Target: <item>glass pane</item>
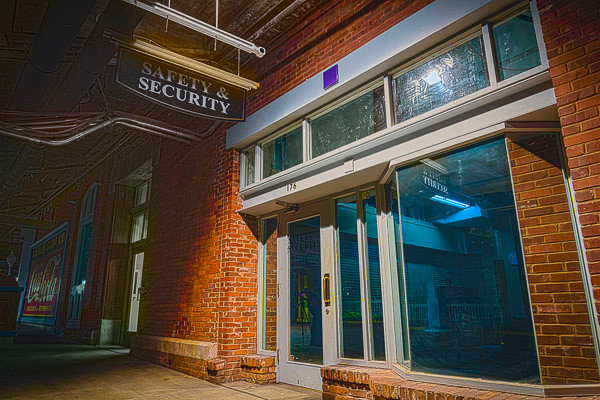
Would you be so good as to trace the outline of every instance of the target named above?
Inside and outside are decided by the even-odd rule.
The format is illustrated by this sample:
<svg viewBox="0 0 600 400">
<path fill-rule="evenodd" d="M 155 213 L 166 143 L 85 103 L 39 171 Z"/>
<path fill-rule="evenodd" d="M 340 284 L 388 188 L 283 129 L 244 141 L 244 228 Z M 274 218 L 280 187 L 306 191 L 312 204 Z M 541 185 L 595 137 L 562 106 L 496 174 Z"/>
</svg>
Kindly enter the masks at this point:
<svg viewBox="0 0 600 400">
<path fill-rule="evenodd" d="M 143 230 L 142 235 L 142 239 L 146 239 L 147 237 L 148 219 L 148 211 L 145 211 L 144 213 Z"/>
<path fill-rule="evenodd" d="M 311 154 L 314 158 L 347 144 L 379 131 L 386 127 L 385 116 L 384 90 L 382 84 L 378 87 L 349 101 L 326 113 L 311 120 Z"/>
<path fill-rule="evenodd" d="M 303 159 L 302 127 L 300 126 L 283 135 L 269 141 L 261 145 L 263 156 L 263 169 L 262 176 L 265 178 L 302 163 Z"/>
<path fill-rule="evenodd" d="M 353 195 L 336 201 L 336 214 L 338 241 L 339 272 L 340 276 L 341 324 L 340 328 L 341 350 L 340 357 L 360 359 L 364 359 L 361 290 L 357 229 L 357 217 L 356 196 Z"/>
<path fill-rule="evenodd" d="M 402 267 L 402 249 L 398 203 L 396 175 L 394 175 L 392 184 L 387 187 L 388 192 L 387 194 L 388 204 L 391 204 L 391 211 L 392 217 L 394 242 L 392 245 L 395 255 L 398 284 L 399 290 L 393 294 L 398 297 L 395 301 L 399 310 L 398 318 L 400 318 L 399 325 L 403 335 L 401 339 L 397 341 L 399 348 L 397 349 L 398 359 L 404 361 L 410 360 L 409 343 L 408 317 L 405 294 L 405 283 L 404 270 Z"/>
<path fill-rule="evenodd" d="M 85 283 L 88 261 L 90 241 L 91 241 L 92 223 L 88 223 L 81 228 L 82 229 L 80 242 L 79 257 L 78 269 L 77 280 L 76 284 Z"/>
<path fill-rule="evenodd" d="M 275 217 L 264 221 L 263 226 L 263 307 L 262 324 L 263 330 L 262 349 L 276 351 L 277 291 L 277 221 Z"/>
<path fill-rule="evenodd" d="M 410 343 L 412 367 L 418 371 L 532 383 L 540 383 L 531 313 L 526 293 L 527 286 L 518 270 L 524 268 L 508 161 L 504 139 L 498 139 L 487 143 L 421 161 L 397 172 L 410 333 Z"/>
<path fill-rule="evenodd" d="M 489 86 L 489 80 L 483 44 L 482 36 L 479 36 L 395 78 L 392 82 L 393 99 L 396 123 L 402 122 L 446 104 Z"/>
<path fill-rule="evenodd" d="M 497 57 L 497 63 L 500 80 L 503 80 L 540 65 L 541 63 L 531 11 L 532 10 L 528 10 L 523 13 L 508 21 L 501 24 L 493 29 L 493 34 Z"/>
<path fill-rule="evenodd" d="M 248 185 L 255 182 L 255 148 L 254 146 L 247 150 L 243 153 L 244 157 L 243 156 L 244 162 L 244 176 L 245 178 L 244 185 Z"/>
<path fill-rule="evenodd" d="M 321 292 L 320 216 L 304 220 L 290 223 L 288 232 L 290 247 L 289 253 L 290 277 L 290 351 L 289 360 L 315 364 L 322 364 L 323 358 L 322 315 L 321 308 L 322 303 Z"/>
<path fill-rule="evenodd" d="M 133 217 L 132 226 L 131 241 L 132 243 L 140 240 L 143 238 L 144 214 L 145 213 L 142 213 L 138 214 Z"/>
<path fill-rule="evenodd" d="M 363 210 L 364 214 L 363 219 L 365 227 L 366 252 L 368 269 L 368 286 L 370 293 L 370 316 L 372 325 L 371 340 L 374 360 L 385 361 L 385 347 L 382 302 L 381 282 L 377 224 L 377 216 L 375 194 L 375 190 L 362 193 Z"/>
<path fill-rule="evenodd" d="M 147 181 L 143 183 L 136 187 L 135 192 L 135 199 L 134 206 L 137 206 L 146 202 L 147 202 L 148 198 L 148 192 L 149 184 Z"/>
</svg>

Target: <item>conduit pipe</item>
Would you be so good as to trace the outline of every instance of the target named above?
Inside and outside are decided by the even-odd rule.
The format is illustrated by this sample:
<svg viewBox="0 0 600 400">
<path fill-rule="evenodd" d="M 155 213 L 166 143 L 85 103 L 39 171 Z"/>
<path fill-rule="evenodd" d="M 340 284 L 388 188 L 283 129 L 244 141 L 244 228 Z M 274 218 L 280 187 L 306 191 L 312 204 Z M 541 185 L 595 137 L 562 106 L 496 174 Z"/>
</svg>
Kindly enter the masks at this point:
<svg viewBox="0 0 600 400">
<path fill-rule="evenodd" d="M 122 1 L 154 14 L 161 16 L 186 27 L 244 51 L 255 55 L 261 58 L 266 54 L 265 48 L 257 46 L 250 42 L 202 21 L 192 17 L 184 13 L 152 0 L 122 0 Z"/>
<path fill-rule="evenodd" d="M 200 142 L 200 139 L 192 134 L 174 130 L 151 122 L 141 120 L 128 116 L 124 114 L 109 117 L 103 121 L 95 124 L 67 138 L 60 140 L 50 140 L 42 138 L 30 136 L 25 134 L 7 130 L 0 127 L 0 134 L 6 136 L 27 141 L 32 143 L 56 147 L 67 145 L 97 131 L 112 125 L 119 125 L 135 129 L 161 137 L 188 144 L 192 141 Z"/>
</svg>

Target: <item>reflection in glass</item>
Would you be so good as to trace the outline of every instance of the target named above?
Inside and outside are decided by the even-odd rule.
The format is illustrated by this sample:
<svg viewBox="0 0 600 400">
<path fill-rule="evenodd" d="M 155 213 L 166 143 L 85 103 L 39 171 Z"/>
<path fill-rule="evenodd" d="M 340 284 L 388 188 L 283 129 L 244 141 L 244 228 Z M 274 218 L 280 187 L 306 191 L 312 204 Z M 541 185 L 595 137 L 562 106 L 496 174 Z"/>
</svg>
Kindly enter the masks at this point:
<svg viewBox="0 0 600 400">
<path fill-rule="evenodd" d="M 373 360 L 385 361 L 385 349 L 383 317 L 380 266 L 378 246 L 377 215 L 375 197 L 375 190 L 367 192 L 363 192 L 363 216 L 366 246 L 366 259 L 368 267 L 367 274 L 368 288 L 370 292 L 370 303 L 369 307 L 372 326 L 371 339 L 372 337 Z"/>
<path fill-rule="evenodd" d="M 314 158 L 345 145 L 384 129 L 386 124 L 385 119 L 384 91 L 383 86 L 379 86 L 342 104 L 328 112 L 311 120 L 311 156 Z"/>
<path fill-rule="evenodd" d="M 290 351 L 289 360 L 315 364 L 323 364 L 323 346 L 321 301 L 321 286 L 320 217 L 316 217 L 290 223 L 288 233 L 289 239 L 290 293 L 290 308 L 289 312 L 290 330 Z"/>
<path fill-rule="evenodd" d="M 396 123 L 402 122 L 489 86 L 489 81 L 482 36 L 479 36 L 454 48 L 432 60 L 403 73 L 392 81 L 392 89 Z"/>
<path fill-rule="evenodd" d="M 493 34 L 497 57 L 497 64 L 499 72 L 499 79 L 503 80 L 540 65 L 541 61 L 537 43 L 531 10 L 528 10 L 523 13 L 497 26 L 493 30 Z"/>
<path fill-rule="evenodd" d="M 336 219 L 337 223 L 340 284 L 341 316 L 340 334 L 341 340 L 341 353 L 339 357 L 359 359 L 364 359 L 363 338 L 362 307 L 361 303 L 360 274 L 358 247 L 356 197 L 353 195 L 336 201 Z"/>
<path fill-rule="evenodd" d="M 251 148 L 243 152 L 244 158 L 244 185 L 248 185 L 255 182 L 255 148 L 253 145 Z"/>
<path fill-rule="evenodd" d="M 263 168 L 262 177 L 265 178 L 302 163 L 303 159 L 302 127 L 300 126 L 261 145 L 263 162 Z"/>
<path fill-rule="evenodd" d="M 274 351 L 276 350 L 277 292 L 277 218 L 270 218 L 263 221 L 263 286 L 262 290 L 263 296 L 262 318 L 263 336 L 261 339 L 261 349 Z"/>
<path fill-rule="evenodd" d="M 503 138 L 486 143 L 421 161 L 397 171 L 397 188 L 400 217 L 394 221 L 400 225 L 406 284 L 400 291 L 406 290 L 412 368 L 418 371 L 532 383 L 540 383 L 533 328 L 525 275 L 507 154 Z"/>
</svg>

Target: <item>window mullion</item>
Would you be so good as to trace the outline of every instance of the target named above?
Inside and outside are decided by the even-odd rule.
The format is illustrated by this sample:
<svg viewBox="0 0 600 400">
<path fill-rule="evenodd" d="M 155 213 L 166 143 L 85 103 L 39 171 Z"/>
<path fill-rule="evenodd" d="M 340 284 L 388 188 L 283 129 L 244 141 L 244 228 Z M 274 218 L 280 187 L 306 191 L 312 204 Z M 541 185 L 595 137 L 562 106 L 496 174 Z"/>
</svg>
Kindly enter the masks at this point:
<svg viewBox="0 0 600 400">
<path fill-rule="evenodd" d="M 308 161 L 311 157 L 311 151 L 310 144 L 311 136 L 310 127 L 311 129 L 310 123 L 308 119 L 304 119 L 302 122 L 302 129 L 303 135 L 302 133 L 303 141 L 302 139 L 303 145 L 303 162 L 304 162 Z"/>
<path fill-rule="evenodd" d="M 499 76 L 498 68 L 496 60 L 496 54 L 494 44 L 493 46 L 492 28 L 491 24 L 484 24 L 482 27 L 484 47 L 487 66 L 490 83 L 490 87 L 494 89 L 498 86 Z"/>
<path fill-rule="evenodd" d="M 386 116 L 386 128 L 389 129 L 395 124 L 393 120 L 394 116 L 393 110 L 392 91 L 391 84 L 392 80 L 390 76 L 386 75 L 383 80 L 384 92 L 384 100 Z"/>
</svg>

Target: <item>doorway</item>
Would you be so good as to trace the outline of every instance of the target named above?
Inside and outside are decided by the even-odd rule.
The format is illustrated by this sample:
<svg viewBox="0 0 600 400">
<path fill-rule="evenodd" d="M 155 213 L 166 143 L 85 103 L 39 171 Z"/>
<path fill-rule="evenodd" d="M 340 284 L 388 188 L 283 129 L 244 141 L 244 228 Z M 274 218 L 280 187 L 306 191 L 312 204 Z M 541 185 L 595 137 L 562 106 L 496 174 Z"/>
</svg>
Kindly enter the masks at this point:
<svg viewBox="0 0 600 400">
<path fill-rule="evenodd" d="M 281 233 L 278 239 L 278 284 L 280 291 L 278 306 L 278 381 L 320 390 L 322 384 L 320 370 L 323 365 L 330 365 L 336 363 L 337 336 L 335 332 L 334 278 L 333 228 L 331 212 L 328 208 L 328 201 L 304 207 L 301 212 L 290 215 L 283 214 L 280 220 Z"/>
<path fill-rule="evenodd" d="M 141 295 L 140 290 L 142 286 L 142 280 L 144 257 L 144 252 L 142 251 L 134 254 L 133 259 L 132 278 L 130 296 L 130 306 L 128 324 L 128 332 L 137 332 L 139 313 L 140 299 Z"/>
</svg>

